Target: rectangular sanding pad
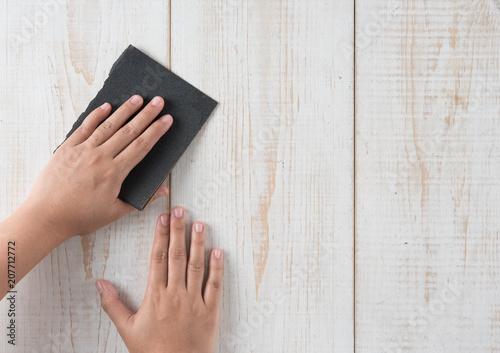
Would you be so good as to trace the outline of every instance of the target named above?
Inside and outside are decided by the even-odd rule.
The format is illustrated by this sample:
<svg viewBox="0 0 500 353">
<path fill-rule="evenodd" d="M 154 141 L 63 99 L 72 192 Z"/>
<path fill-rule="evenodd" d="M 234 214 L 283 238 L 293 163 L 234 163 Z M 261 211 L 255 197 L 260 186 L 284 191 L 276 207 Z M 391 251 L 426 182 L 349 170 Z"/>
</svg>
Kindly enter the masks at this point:
<svg viewBox="0 0 500 353">
<path fill-rule="evenodd" d="M 165 106 L 157 118 L 167 113 L 173 115 L 174 123 L 167 133 L 162 137 L 148 154 L 130 173 L 124 181 L 120 190 L 119 198 L 141 211 L 168 175 L 217 105 L 217 102 L 164 67 L 136 48 L 130 45 L 113 65 L 108 76 L 102 88 L 74 124 L 71 130 L 66 137 L 67 138 L 78 128 L 86 117 L 95 109 L 106 102 L 111 103 L 113 112 L 133 95 L 138 94 L 143 97 L 145 106 L 156 96 L 161 96 L 165 101 Z"/>
</svg>

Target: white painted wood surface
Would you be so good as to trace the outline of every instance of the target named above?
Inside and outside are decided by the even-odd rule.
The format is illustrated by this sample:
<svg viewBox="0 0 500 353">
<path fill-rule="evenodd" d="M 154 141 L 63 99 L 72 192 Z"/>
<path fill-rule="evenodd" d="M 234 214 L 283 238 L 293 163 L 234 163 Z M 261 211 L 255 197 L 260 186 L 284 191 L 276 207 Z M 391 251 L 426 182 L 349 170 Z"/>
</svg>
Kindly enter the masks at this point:
<svg viewBox="0 0 500 353">
<path fill-rule="evenodd" d="M 131 2 L 54 0 L 45 2 L 19 1 L 0 4 L 0 102 L 2 106 L 0 121 L 0 220 L 12 212 L 26 196 L 31 184 L 73 122 L 101 86 L 113 62 L 130 42 L 221 102 L 219 106 L 174 170 L 172 181 L 172 204 L 186 207 L 190 219 L 207 222 L 209 247 L 219 246 L 224 250 L 226 270 L 221 316 L 218 352 L 352 352 L 354 347 L 353 184 L 354 90 L 352 49 L 354 1 L 251 1 L 230 0 L 211 2 L 202 0 L 174 1 L 158 1 Z M 143 298 L 155 219 L 166 207 L 166 201 L 156 201 L 142 213 L 136 212 L 92 235 L 72 239 L 55 250 L 18 285 L 19 343 L 16 352 L 127 352 L 106 314 L 101 311 L 94 281 L 104 277 L 116 285 L 124 301 L 136 309 Z M 1 334 L 0 351 L 12 352 Z M 0 314 L 0 325 L 6 326 L 6 315 Z"/>
<path fill-rule="evenodd" d="M 4 218 L 17 207 L 27 194 L 31 184 L 56 147 L 62 140 L 74 121 L 101 87 L 113 62 L 130 42 L 167 65 L 169 57 L 169 4 L 158 0 L 124 5 L 120 2 L 98 1 L 68 1 L 66 6 L 54 1 L 54 9 L 45 8 L 35 1 L 11 2 L 2 13 L 2 42 L 1 95 L 4 102 L 1 112 L 0 183 L 2 192 L 0 217 Z M 147 270 L 155 220 L 165 207 L 163 201 L 157 201 L 144 212 L 135 212 L 92 235 L 74 238 L 57 248 L 18 285 L 19 344 L 15 352 L 127 352 L 125 347 L 106 314 L 101 311 L 94 283 L 99 278 L 111 279 L 127 303 L 136 309 L 141 302 L 147 280 Z M 5 342 L 3 332 L 0 336 L 0 351 L 7 352 L 13 351 Z M 35 32 L 29 30 L 29 23 L 36 23 Z M 0 314 L 2 325 L 6 320 L 6 315 Z"/>
<path fill-rule="evenodd" d="M 190 211 L 192 221 L 203 219 L 208 223 L 210 247 L 219 246 L 226 251 L 226 268 L 219 347 L 219 352 L 352 352 L 353 336 L 353 102 L 353 57 L 343 56 L 338 48 L 345 39 L 352 44 L 353 29 L 349 22 L 353 14 L 353 5 L 343 1 L 224 1 L 215 6 L 213 1 L 189 0 L 172 2 L 172 70 L 220 101 L 217 110 L 173 172 L 172 179 L 173 186 L 172 203 L 183 205 Z"/>
<path fill-rule="evenodd" d="M 500 13 L 498 1 L 483 0 L 405 1 L 356 0 L 356 254 L 356 352 L 496 352 L 500 351 L 499 253 L 500 205 L 499 162 L 499 79 Z"/>
</svg>

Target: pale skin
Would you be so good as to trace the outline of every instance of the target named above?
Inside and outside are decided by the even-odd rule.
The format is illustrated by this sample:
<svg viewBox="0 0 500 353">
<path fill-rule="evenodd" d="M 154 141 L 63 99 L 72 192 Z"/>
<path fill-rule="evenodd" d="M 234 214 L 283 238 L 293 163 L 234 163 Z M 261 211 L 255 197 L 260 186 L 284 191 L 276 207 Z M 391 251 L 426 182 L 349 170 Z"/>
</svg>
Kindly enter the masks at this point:
<svg viewBox="0 0 500 353">
<path fill-rule="evenodd" d="M 111 106 L 107 103 L 93 111 L 82 124 L 56 151 L 38 177 L 26 201 L 9 217 L 0 224 L 0 252 L 7 255 L 9 242 L 15 242 L 15 279 L 17 283 L 37 264 L 56 247 L 73 236 L 89 234 L 133 211 L 133 207 L 118 199 L 121 184 L 130 171 L 138 164 L 173 123 L 173 118 L 168 114 L 153 122 L 164 106 L 162 97 L 156 97 L 138 113 L 136 117 L 126 124 L 127 120 L 143 106 L 143 99 L 139 96 L 133 96 L 110 116 Z M 209 256 L 209 268 L 206 285 L 203 289 L 206 227 L 201 221 L 194 223 L 191 230 L 191 240 L 189 256 L 186 247 L 186 233 L 185 210 L 181 207 L 175 207 L 170 215 L 166 213 L 160 215 L 157 220 L 150 264 L 148 283 L 143 303 L 135 314 L 120 301 L 117 291 L 109 282 L 100 279 L 96 283 L 103 310 L 108 314 L 131 353 L 213 352 L 215 348 L 219 315 L 219 307 L 223 267 L 223 252 L 219 249 L 213 249 Z M 8 257 L 0 255 L 0 290 L 2 299 L 10 289 L 8 279 Z M 168 195 L 168 189 L 162 185 L 152 199 Z"/>
</svg>

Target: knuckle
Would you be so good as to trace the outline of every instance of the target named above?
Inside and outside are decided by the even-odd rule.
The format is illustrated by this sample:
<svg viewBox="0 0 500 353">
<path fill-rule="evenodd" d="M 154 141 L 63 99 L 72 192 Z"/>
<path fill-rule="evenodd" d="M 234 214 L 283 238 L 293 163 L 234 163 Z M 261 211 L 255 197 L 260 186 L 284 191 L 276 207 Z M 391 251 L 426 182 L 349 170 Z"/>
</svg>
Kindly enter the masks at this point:
<svg viewBox="0 0 500 353">
<path fill-rule="evenodd" d="M 157 250 L 153 252 L 152 260 L 153 258 L 154 263 L 163 264 L 161 263 L 166 263 L 168 260 L 168 252 L 163 250 Z"/>
<path fill-rule="evenodd" d="M 105 120 L 100 126 L 101 129 L 104 130 L 112 130 L 114 128 L 114 124 L 110 121 L 109 120 Z"/>
<path fill-rule="evenodd" d="M 162 135 L 163 133 L 163 125 L 158 122 L 160 121 L 158 121 L 156 122 L 150 126 L 150 127 L 155 135 Z"/>
<path fill-rule="evenodd" d="M 74 148 L 60 149 L 62 154 L 63 152 L 65 159 L 66 159 L 71 162 L 77 162 L 81 157 L 83 153 L 83 148 L 82 148 L 79 146 L 78 146 Z M 76 148 L 79 147 L 81 148 Z"/>
<path fill-rule="evenodd" d="M 185 231 L 185 223 L 181 220 L 175 220 L 172 225 L 172 228 L 175 230 L 180 232 Z"/>
<path fill-rule="evenodd" d="M 80 125 L 79 132 L 84 135 L 87 135 L 91 133 L 92 131 L 92 130 L 85 122 Z"/>
<path fill-rule="evenodd" d="M 89 166 L 95 166 L 100 164 L 102 160 L 102 157 L 100 153 L 94 153 L 89 159 Z M 110 170 L 111 169 L 106 170 L 109 172 Z"/>
<path fill-rule="evenodd" d="M 106 297 L 108 298 L 103 298 L 101 301 L 101 305 L 103 309 L 106 313 L 109 313 L 110 310 L 113 305 L 114 301 L 114 298 L 112 298 Z"/>
<path fill-rule="evenodd" d="M 194 273 L 200 273 L 203 271 L 204 267 L 204 266 L 201 262 L 197 261 L 190 261 L 188 264 L 188 270 Z"/>
<path fill-rule="evenodd" d="M 105 182 L 109 182 L 112 183 L 116 182 L 117 178 L 119 175 L 119 174 L 118 170 L 113 167 L 108 167 L 108 169 L 107 169 L 103 172 L 102 177 Z"/>
<path fill-rule="evenodd" d="M 172 248 L 174 249 L 170 249 L 169 255 L 172 260 L 180 261 L 181 260 L 185 260 L 186 256 L 186 250 L 181 248 Z"/>
<path fill-rule="evenodd" d="M 220 291 L 221 287 L 221 281 L 219 279 L 215 279 L 210 281 L 210 284 L 215 291 Z"/>
<path fill-rule="evenodd" d="M 149 152 L 151 148 L 151 146 L 144 138 L 140 137 L 135 140 L 135 143 L 138 150 L 143 151 Z"/>
<path fill-rule="evenodd" d="M 136 132 L 136 130 L 133 125 L 129 123 L 129 124 L 126 125 L 122 127 L 121 132 L 126 135 L 129 136 L 134 136 Z"/>
<path fill-rule="evenodd" d="M 159 227 L 157 231 L 157 234 L 161 236 L 169 236 L 170 233 L 169 228 L 168 226 L 164 227 Z"/>
</svg>

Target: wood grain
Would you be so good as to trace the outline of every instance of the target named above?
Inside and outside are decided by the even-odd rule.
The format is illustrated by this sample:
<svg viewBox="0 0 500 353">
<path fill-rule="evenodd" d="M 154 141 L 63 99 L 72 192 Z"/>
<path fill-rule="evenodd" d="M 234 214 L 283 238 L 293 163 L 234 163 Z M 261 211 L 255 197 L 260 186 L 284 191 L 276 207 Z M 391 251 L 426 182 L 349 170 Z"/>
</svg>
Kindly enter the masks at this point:
<svg viewBox="0 0 500 353">
<path fill-rule="evenodd" d="M 0 147 L 1 184 L 0 217 L 5 218 L 24 200 L 33 181 L 70 128 L 73 122 L 99 90 L 116 58 L 129 44 L 133 44 L 164 64 L 169 66 L 170 20 L 168 3 L 154 0 L 137 3 L 95 1 L 20 1 L 6 5 L 2 15 L 0 70 L 2 108 L 0 120 L 2 143 Z M 114 283 L 125 301 L 133 308 L 137 308 L 143 298 L 155 219 L 165 208 L 165 201 L 157 200 L 142 213 L 135 212 L 92 235 L 74 238 L 57 248 L 18 285 L 19 295 L 18 307 L 19 341 L 15 351 L 36 352 L 126 352 L 126 349 L 106 314 L 101 309 L 94 283 L 98 278 L 105 278 Z M 1 334 L 0 350 L 5 352 L 13 351 Z M 0 319 L 3 328 L 7 316 L 2 314 Z"/>
<path fill-rule="evenodd" d="M 218 352 L 349 352 L 353 349 L 353 58 L 340 50 L 341 44 L 353 45 L 353 3 L 343 1 L 223 1 L 190 0 L 172 3 L 172 70 L 221 102 L 214 114 L 174 170 L 172 203 L 186 207 L 191 221 L 202 220 L 208 224 L 208 248 L 221 247 L 225 254 L 225 275 Z"/>
<path fill-rule="evenodd" d="M 495 352 L 500 350 L 498 286 L 499 281 L 498 238 L 500 204 L 498 174 L 500 155 L 497 142 L 499 137 L 498 60 L 500 12 L 496 1 L 435 1 L 411 0 L 402 2 L 357 0 L 356 8 L 356 352 Z"/>
<path fill-rule="evenodd" d="M 226 269 L 218 351 L 240 352 L 352 352 L 354 346 L 353 299 L 353 122 L 353 52 L 341 50 L 353 46 L 353 1 L 252 1 L 229 0 L 214 2 L 195 0 L 173 3 L 157 0 L 121 3 L 101 0 L 36 2 L 25 0 L 1 4 L 0 60 L 0 101 L 3 107 L 0 119 L 0 188 L 0 219 L 7 217 L 25 198 L 32 183 L 76 118 L 100 88 L 114 60 L 131 43 L 220 101 L 219 107 L 174 170 L 172 185 L 173 204 L 186 207 L 190 220 L 206 221 L 210 248 L 217 246 L 224 250 Z M 94 281 L 103 277 L 114 283 L 127 305 L 136 310 L 143 298 L 155 219 L 165 208 L 165 201 L 156 201 L 142 213 L 136 212 L 92 235 L 73 238 L 55 250 L 18 285 L 19 344 L 16 352 L 127 352 L 107 315 L 100 308 Z M 12 349 L 0 338 L 0 350 L 8 352 Z M 0 323 L 6 326 L 6 315 L 0 315 Z"/>
<path fill-rule="evenodd" d="M 356 1 L 356 176 L 353 172 L 353 25 L 354 1 L 289 1 L 191 0 L 172 3 L 155 0 L 124 5 L 113 1 L 3 2 L 0 6 L 0 102 L 3 108 L 0 118 L 0 218 L 5 218 L 24 200 L 34 179 L 77 116 L 97 92 L 115 58 L 131 42 L 221 102 L 218 108 L 173 172 L 173 203 L 187 207 L 190 221 L 205 220 L 209 230 L 209 248 L 219 246 L 225 251 L 226 270 L 218 351 L 251 352 L 359 352 L 476 352 L 500 350 L 498 288 L 499 166 L 498 133 L 498 61 L 500 5 L 497 0 L 389 1 Z M 166 202 L 157 200 L 142 213 L 136 212 L 90 236 L 75 238 L 53 251 L 19 286 L 19 352 L 127 352 L 113 325 L 100 308 L 93 282 L 100 277 L 113 281 L 128 305 L 137 309 L 143 296 L 154 221 Z M 356 276 L 353 288 L 353 180 L 356 184 Z M 10 351 L 2 337 L 1 351 Z M 354 343 L 353 301 L 356 306 Z M 0 324 L 5 325 L 6 315 L 0 315 Z"/>
</svg>

